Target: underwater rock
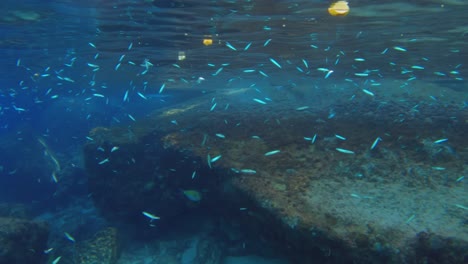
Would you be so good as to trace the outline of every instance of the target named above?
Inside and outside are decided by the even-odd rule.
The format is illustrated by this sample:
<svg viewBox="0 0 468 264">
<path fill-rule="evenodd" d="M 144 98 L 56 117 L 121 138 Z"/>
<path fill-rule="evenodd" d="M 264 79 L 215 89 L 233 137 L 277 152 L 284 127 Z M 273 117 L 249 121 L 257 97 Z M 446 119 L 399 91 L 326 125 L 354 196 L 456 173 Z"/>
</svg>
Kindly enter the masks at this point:
<svg viewBox="0 0 468 264">
<path fill-rule="evenodd" d="M 218 241 L 208 237 L 203 237 L 197 244 L 197 256 L 193 263 L 217 264 L 221 262 L 222 252 L 222 248 Z"/>
<path fill-rule="evenodd" d="M 10 218 L 0 217 L 0 263 L 29 263 L 33 264 L 38 263 L 46 263 L 47 257 L 43 252 L 47 247 L 48 229 L 46 223 L 35 222 L 14 218 Z"/>
<path fill-rule="evenodd" d="M 119 244 L 117 230 L 114 228 L 107 228 L 97 233 L 93 239 L 79 243 L 76 250 L 77 259 L 76 263 L 85 264 L 99 263 L 102 264 L 115 264 L 118 258 L 119 254 Z"/>
<path fill-rule="evenodd" d="M 88 135 L 92 140 L 85 145 L 85 160 L 94 201 L 109 220 L 143 224 L 141 230 L 160 227 L 190 209 L 202 207 L 229 211 L 249 234 L 274 245 L 297 263 L 331 263 L 356 262 L 360 263 L 421 262 L 422 256 L 415 253 L 420 244 L 419 234 L 428 230 L 441 239 L 437 241 L 440 248 L 458 255 L 456 259 L 466 258 L 458 248 L 468 249 L 468 236 L 465 223 L 467 198 L 464 187 L 457 179 L 464 173 L 464 161 L 468 159 L 468 141 L 463 131 L 468 131 L 467 111 L 455 105 L 441 105 L 403 100 L 371 101 L 363 99 L 336 103 L 326 108 L 315 108 L 276 98 L 274 103 L 249 99 L 258 96 L 253 90 L 240 90 L 207 95 L 155 113 L 149 119 L 127 127 L 97 128 Z M 435 156 L 428 159 L 421 140 L 430 139 L 434 142 L 442 138 L 450 138 L 445 144 L 456 154 L 447 159 Z M 195 204 L 184 196 L 181 190 L 203 190 L 203 199 Z M 156 220 L 146 218 L 141 212 L 148 212 L 161 218 Z M 450 239 L 458 241 L 455 249 Z"/>
<path fill-rule="evenodd" d="M 14 203 L 0 203 L 0 217 L 11 217 L 24 219 L 30 217 L 31 217 L 32 213 L 31 212 L 31 208 L 30 208 L 24 204 Z"/>
<path fill-rule="evenodd" d="M 115 264 L 120 256 L 120 243 L 117 228 L 107 227 L 96 232 L 91 238 L 83 240 L 76 239 L 69 234 L 65 234 L 61 243 L 54 246 L 54 250 L 50 255 L 50 260 L 60 259 L 60 263 L 67 264 L 92 264 L 96 263 L 103 264 Z"/>
<path fill-rule="evenodd" d="M 189 264 L 194 263 L 195 260 L 197 256 L 197 250 L 199 241 L 200 240 L 195 238 L 189 243 L 189 247 L 184 251 L 181 257 L 181 264 Z"/>
<path fill-rule="evenodd" d="M 468 257 L 466 241 L 461 241 L 457 239 L 441 237 L 433 233 L 421 232 L 417 237 L 415 245 L 415 257 L 418 259 L 424 260 L 425 263 L 467 263 Z M 451 247 L 447 247 L 448 244 Z"/>
</svg>

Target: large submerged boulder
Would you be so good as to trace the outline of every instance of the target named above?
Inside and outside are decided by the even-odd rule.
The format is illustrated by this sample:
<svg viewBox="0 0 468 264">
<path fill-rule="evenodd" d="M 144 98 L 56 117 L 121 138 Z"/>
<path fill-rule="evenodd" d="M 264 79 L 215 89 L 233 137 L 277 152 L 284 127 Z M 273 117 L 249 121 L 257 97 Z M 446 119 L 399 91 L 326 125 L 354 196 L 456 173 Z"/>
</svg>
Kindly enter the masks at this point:
<svg viewBox="0 0 468 264">
<path fill-rule="evenodd" d="M 91 139 L 85 147 L 85 157 L 93 199 L 105 216 L 112 220 L 126 221 L 134 224 L 163 225 L 188 210 L 199 207 L 236 211 L 233 215 L 246 230 L 272 242 L 302 264 L 313 260 L 323 263 L 375 263 L 394 262 L 462 263 L 467 260 L 468 244 L 466 187 L 460 177 L 467 173 L 466 162 L 468 158 L 468 116 L 467 109 L 459 106 L 397 100 L 380 101 L 363 98 L 316 108 L 311 104 L 295 104 L 277 97 L 273 102 L 257 98 L 259 92 L 252 90 L 242 90 L 207 95 L 153 114 L 149 119 L 127 127 L 96 128 L 88 135 Z M 197 190 L 203 198 L 198 202 L 186 197 L 184 190 Z"/>
<path fill-rule="evenodd" d="M 29 263 L 33 264 L 46 263 L 47 257 L 44 253 L 44 250 L 47 249 L 48 229 L 47 225 L 44 223 L 30 221 L 16 218 L 0 217 L 0 263 Z"/>
</svg>

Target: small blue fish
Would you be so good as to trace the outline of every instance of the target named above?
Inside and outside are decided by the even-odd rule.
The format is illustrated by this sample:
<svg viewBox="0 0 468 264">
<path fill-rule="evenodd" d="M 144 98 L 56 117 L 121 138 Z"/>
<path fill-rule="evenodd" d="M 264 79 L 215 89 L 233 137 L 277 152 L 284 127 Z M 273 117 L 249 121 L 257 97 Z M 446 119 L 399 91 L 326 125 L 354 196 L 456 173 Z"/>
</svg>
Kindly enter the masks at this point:
<svg viewBox="0 0 468 264">
<path fill-rule="evenodd" d="M 272 58 L 268 59 L 276 66 L 281 69 L 282 69 L 282 67 L 277 61 Z"/>
<path fill-rule="evenodd" d="M 237 50 L 233 45 L 228 42 L 227 41 L 225 45 L 232 50 L 237 51 Z"/>
</svg>

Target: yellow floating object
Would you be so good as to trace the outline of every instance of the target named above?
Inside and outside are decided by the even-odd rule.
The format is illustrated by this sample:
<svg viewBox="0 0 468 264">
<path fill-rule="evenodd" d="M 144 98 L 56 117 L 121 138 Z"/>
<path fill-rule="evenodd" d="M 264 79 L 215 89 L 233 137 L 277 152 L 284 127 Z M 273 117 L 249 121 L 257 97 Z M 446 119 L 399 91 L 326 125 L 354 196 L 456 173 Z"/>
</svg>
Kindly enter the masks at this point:
<svg viewBox="0 0 468 264">
<path fill-rule="evenodd" d="M 178 54 L 178 60 L 181 61 L 186 59 L 186 55 L 184 51 L 179 51 Z"/>
<path fill-rule="evenodd" d="M 345 16 L 349 13 L 350 9 L 347 1 L 338 1 L 336 2 L 331 4 L 329 8 L 328 9 L 329 14 L 333 16 Z"/>
<path fill-rule="evenodd" d="M 203 44 L 206 46 L 212 45 L 213 44 L 213 40 L 211 39 L 203 39 Z"/>
</svg>

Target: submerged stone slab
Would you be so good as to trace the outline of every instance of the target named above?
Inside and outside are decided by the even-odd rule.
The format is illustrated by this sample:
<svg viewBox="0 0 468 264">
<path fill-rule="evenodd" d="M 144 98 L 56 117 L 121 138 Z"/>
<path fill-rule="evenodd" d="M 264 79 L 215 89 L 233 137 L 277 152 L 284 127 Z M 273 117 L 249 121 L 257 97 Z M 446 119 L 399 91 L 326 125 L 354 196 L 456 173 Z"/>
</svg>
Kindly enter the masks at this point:
<svg viewBox="0 0 468 264">
<path fill-rule="evenodd" d="M 220 206 L 214 199 L 232 209 L 242 207 L 239 221 L 248 228 L 277 243 L 297 261 L 326 261 L 332 263 L 347 261 L 370 263 L 386 261 L 435 261 L 439 263 L 464 263 L 468 246 L 466 186 L 461 177 L 467 173 L 468 143 L 465 134 L 468 129 L 468 113 L 466 108 L 454 104 L 390 99 L 378 101 L 370 97 L 331 103 L 324 107 L 312 101 L 296 103 L 283 98 L 266 99 L 257 97 L 259 92 L 245 89 L 211 94 L 153 114 L 150 119 L 125 128 L 96 128 L 89 134 L 92 139 L 85 147 L 85 158 L 94 199 L 106 216 L 130 221 L 148 221 L 141 213 L 145 211 L 159 216 L 162 224 L 193 206 L 181 195 L 180 189 L 204 189 L 202 204 L 208 206 Z"/>
</svg>

